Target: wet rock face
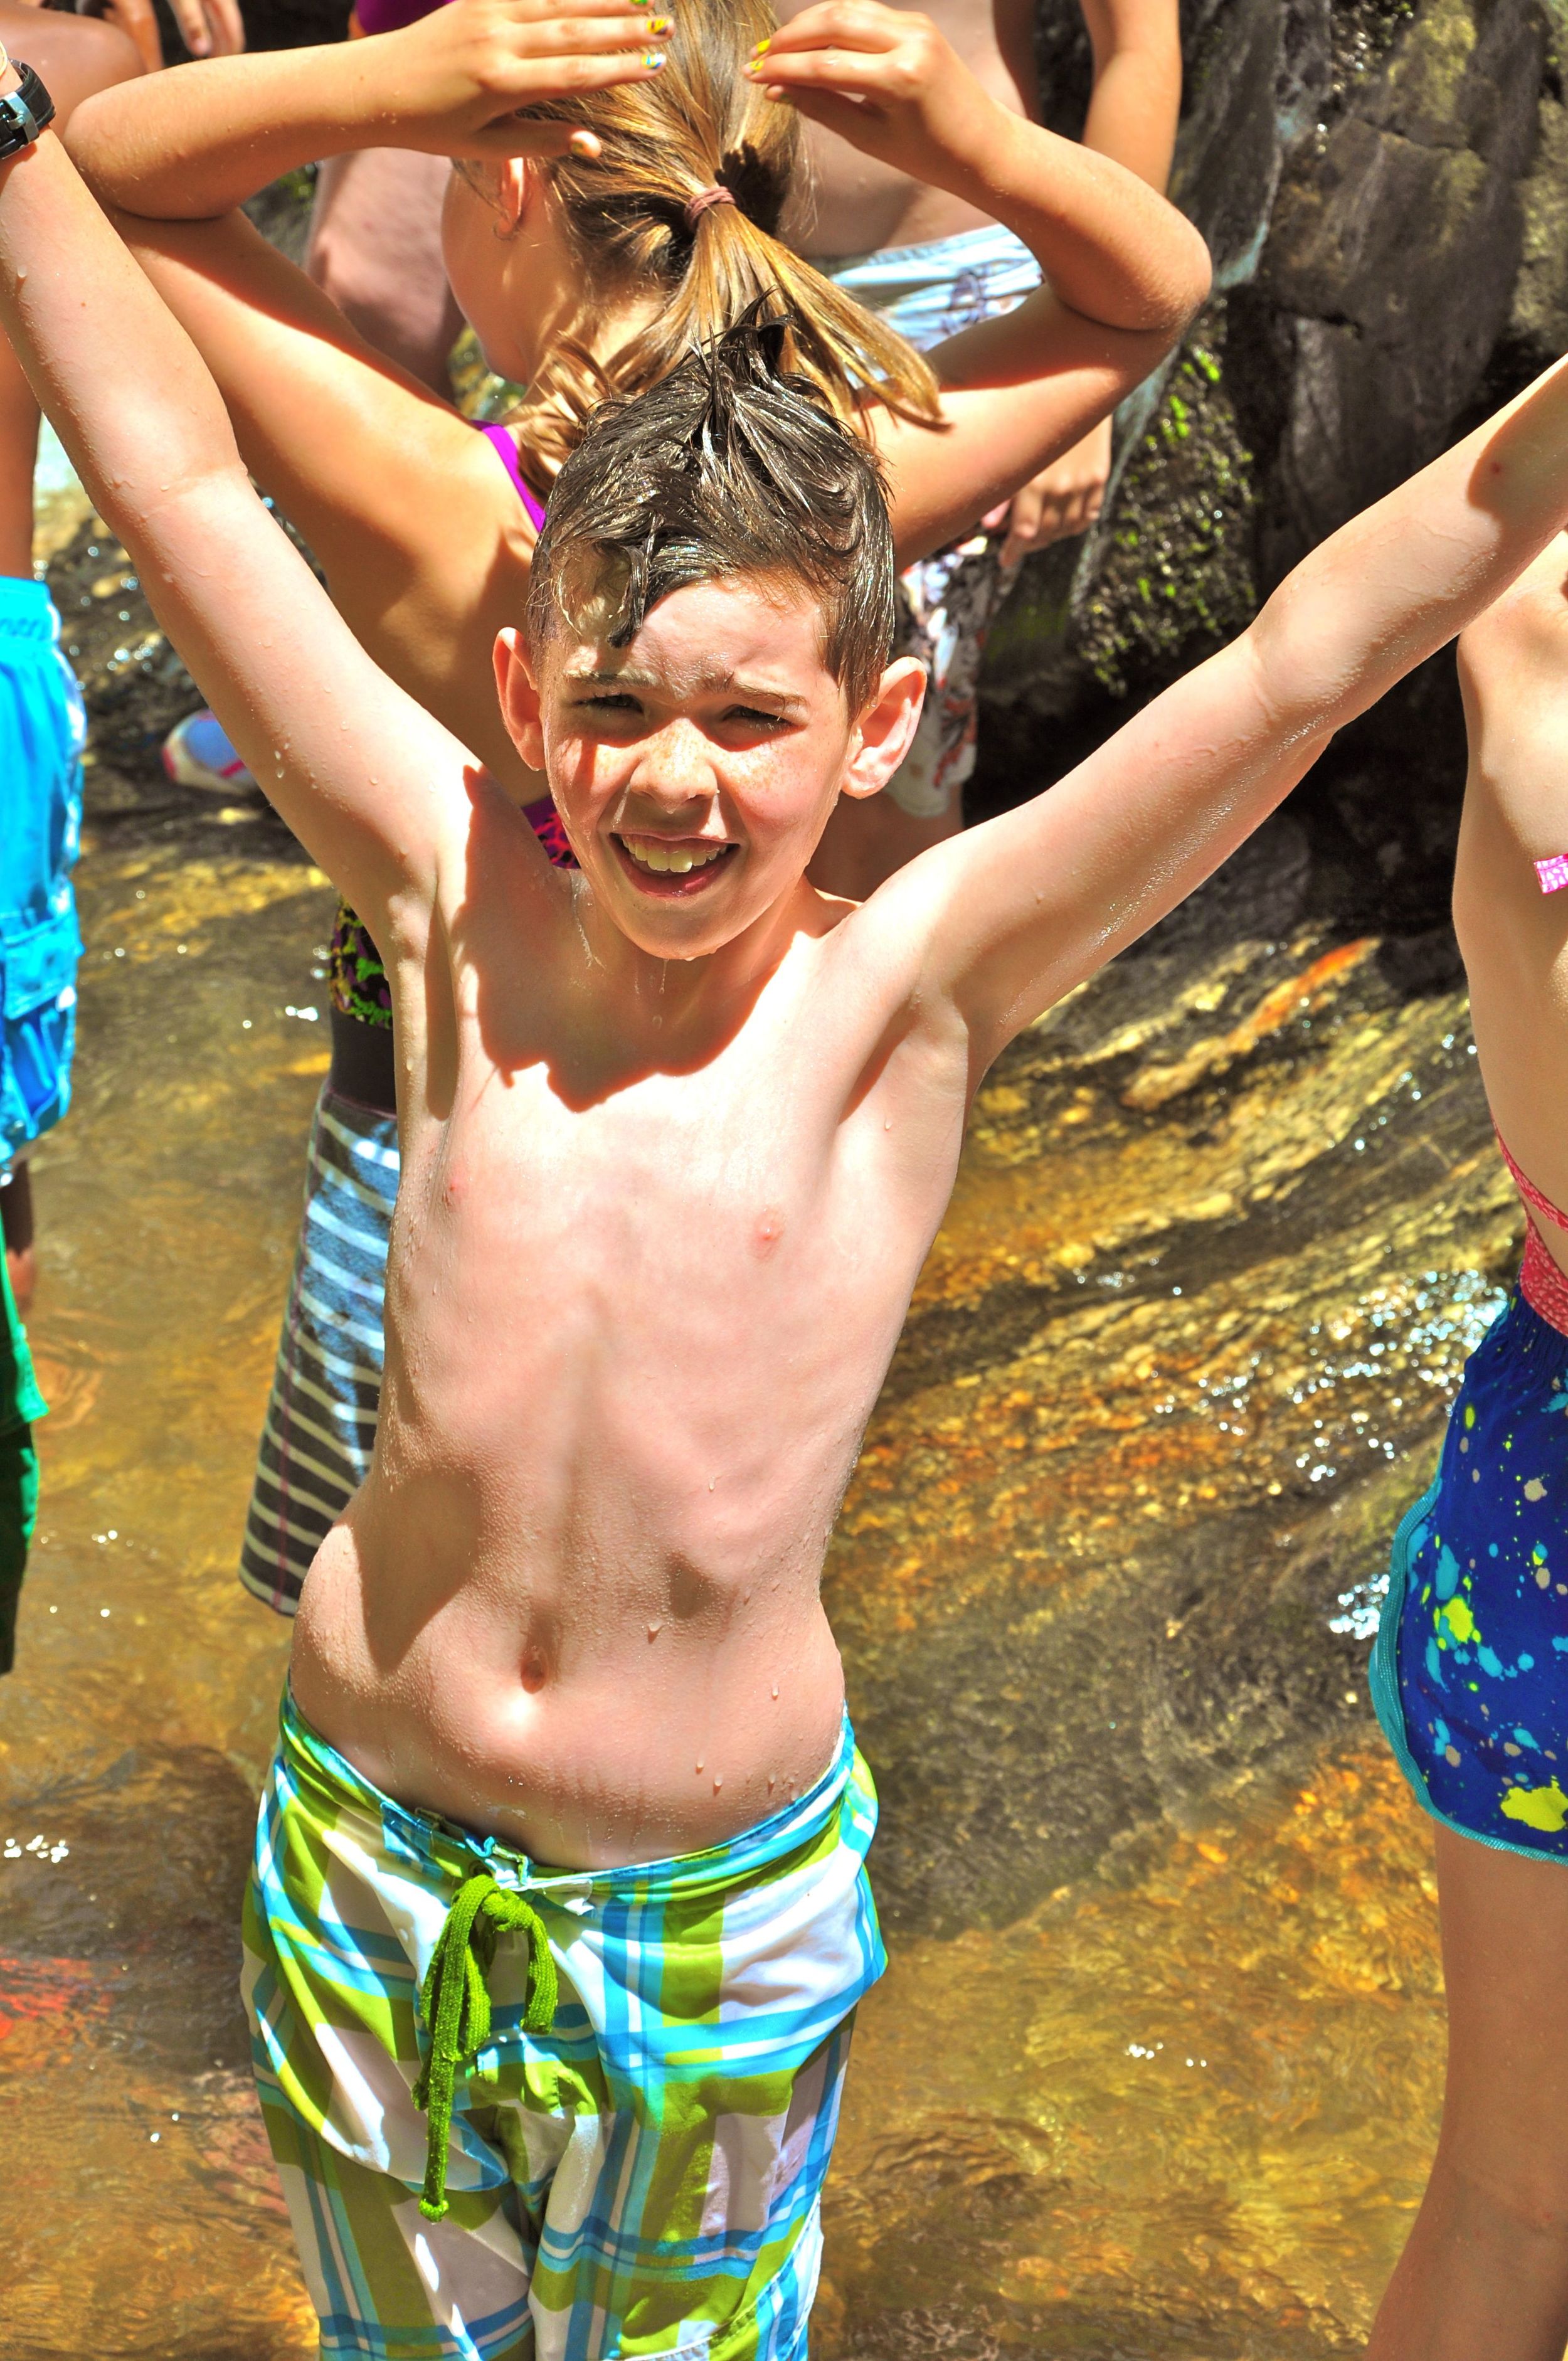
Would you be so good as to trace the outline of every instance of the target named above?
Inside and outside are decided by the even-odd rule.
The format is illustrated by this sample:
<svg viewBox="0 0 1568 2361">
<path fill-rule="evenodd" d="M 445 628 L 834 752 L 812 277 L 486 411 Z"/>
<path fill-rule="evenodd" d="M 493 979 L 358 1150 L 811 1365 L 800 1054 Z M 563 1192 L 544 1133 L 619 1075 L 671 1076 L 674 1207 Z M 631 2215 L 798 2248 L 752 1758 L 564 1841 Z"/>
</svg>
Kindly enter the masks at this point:
<svg viewBox="0 0 1568 2361">
<path fill-rule="evenodd" d="M 1114 493 L 1094 534 L 1032 562 L 992 642 L 975 804 L 984 813 L 1058 775 L 1132 709 L 1235 631 L 1303 552 L 1431 457 L 1568 345 L 1568 130 L 1546 12 L 1535 0 L 1205 0 L 1183 10 L 1188 94 L 1172 192 L 1211 240 L 1218 293 L 1176 361 L 1124 409 Z M 1313 831 L 1376 833 L 1409 906 L 1414 876 L 1434 883 L 1451 851 L 1463 778 L 1463 737 L 1453 696 L 1430 675 L 1395 694 L 1350 766 L 1321 767 L 1297 801 Z M 1081 123 L 1088 56 L 1053 0 L 1043 8 L 1039 49 L 1048 119 L 1064 131 Z M 1401 812 L 1394 826 L 1364 817 L 1379 804 Z"/>
<path fill-rule="evenodd" d="M 1524 0 L 1432 0 L 1376 72 L 1352 94 L 1339 120 L 1297 142 L 1280 181 L 1256 280 L 1259 300 L 1275 316 L 1265 337 L 1287 361 L 1288 392 L 1273 453 L 1261 455 L 1263 576 L 1273 580 L 1322 536 L 1436 454 L 1475 395 L 1508 315 L 1511 288 L 1521 260 L 1522 216 L 1519 183 L 1533 155 L 1544 42 L 1541 25 Z"/>
</svg>

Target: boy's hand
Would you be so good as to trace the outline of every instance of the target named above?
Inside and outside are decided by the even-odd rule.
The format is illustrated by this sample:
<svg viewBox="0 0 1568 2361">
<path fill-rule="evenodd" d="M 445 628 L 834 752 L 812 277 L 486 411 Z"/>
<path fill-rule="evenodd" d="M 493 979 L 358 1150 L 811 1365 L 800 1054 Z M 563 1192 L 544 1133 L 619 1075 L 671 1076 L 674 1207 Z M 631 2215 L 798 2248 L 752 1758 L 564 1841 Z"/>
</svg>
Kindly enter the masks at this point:
<svg viewBox="0 0 1568 2361">
<path fill-rule="evenodd" d="M 790 101 L 801 114 L 845 137 L 855 148 L 932 185 L 950 186 L 955 160 L 979 163 L 999 126 L 1012 123 L 927 16 L 879 5 L 881 0 L 822 0 L 774 33 L 746 71 L 773 98 Z"/>
<path fill-rule="evenodd" d="M 650 78 L 661 70 L 671 18 L 643 0 L 455 0 L 410 27 L 353 43 L 351 57 L 369 78 L 361 93 L 367 113 L 385 125 L 386 143 L 464 159 L 598 152 L 594 135 L 572 125 L 517 120 L 518 110 L 548 100 Z"/>
</svg>

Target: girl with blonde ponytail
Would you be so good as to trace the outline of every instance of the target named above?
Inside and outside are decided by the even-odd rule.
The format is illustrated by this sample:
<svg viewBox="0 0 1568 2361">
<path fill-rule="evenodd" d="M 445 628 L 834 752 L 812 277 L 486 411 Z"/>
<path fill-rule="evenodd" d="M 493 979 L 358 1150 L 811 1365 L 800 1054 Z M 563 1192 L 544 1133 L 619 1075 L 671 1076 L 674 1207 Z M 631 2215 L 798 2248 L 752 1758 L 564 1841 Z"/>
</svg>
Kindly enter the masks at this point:
<svg viewBox="0 0 1568 2361">
<path fill-rule="evenodd" d="M 762 0 L 452 0 L 419 22 L 334 47 L 205 61 L 91 102 L 71 123 L 71 150 L 221 387 L 246 463 L 311 545 L 344 617 L 378 664 L 464 742 L 567 860 L 541 776 L 524 768 L 501 718 L 491 673 L 498 634 L 521 620 L 543 496 L 595 404 L 650 389 L 685 355 L 755 312 L 784 323 L 782 360 L 876 446 L 902 566 L 942 547 L 1084 435 L 1164 357 L 1207 290 L 1207 255 L 1191 226 L 1129 171 L 1011 115 L 988 94 L 927 19 L 867 0 L 821 0 L 779 36 Z M 318 1543 L 367 1472 L 381 1372 L 380 1289 L 399 1165 L 390 999 L 374 945 L 342 912 L 333 958 L 333 1063 L 316 1115 L 302 1240 L 241 1568 L 247 1587 L 289 1613 Z M 451 157 L 443 243 L 452 289 L 497 374 L 528 390 L 510 420 L 483 433 L 364 343 L 320 291 L 261 238 L 237 209 L 264 184 L 321 156 L 390 146 Z M 1030 247 L 1045 282 L 1012 313 L 966 331 L 924 358 L 777 239 L 799 152 L 801 115 L 840 132 L 863 152 L 973 202 Z"/>
<path fill-rule="evenodd" d="M 559 329 L 512 425 L 553 474 L 587 410 L 608 396 L 630 398 L 663 379 L 689 351 L 716 340 L 761 302 L 775 307 L 787 321 L 786 366 L 814 381 L 833 411 L 849 418 L 871 397 L 894 413 L 933 426 L 939 420 L 939 387 L 930 365 L 903 338 L 779 240 L 779 222 L 798 176 L 803 144 L 798 113 L 770 99 L 742 68 L 776 28 L 767 0 L 685 0 L 658 80 L 537 104 L 529 118 L 591 131 L 598 152 L 559 156 L 539 165 L 540 178 L 582 274 L 585 323 L 620 295 L 630 315 L 644 314 L 652 290 L 663 298 L 646 324 L 612 353 L 597 357 L 590 340 L 569 324 Z"/>
</svg>

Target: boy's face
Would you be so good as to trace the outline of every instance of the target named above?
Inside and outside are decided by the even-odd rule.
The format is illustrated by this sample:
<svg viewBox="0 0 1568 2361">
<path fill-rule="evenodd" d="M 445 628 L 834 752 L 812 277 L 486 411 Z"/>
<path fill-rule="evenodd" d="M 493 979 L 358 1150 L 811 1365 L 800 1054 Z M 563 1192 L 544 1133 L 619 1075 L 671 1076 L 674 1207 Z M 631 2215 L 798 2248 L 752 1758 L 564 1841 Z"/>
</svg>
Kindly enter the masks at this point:
<svg viewBox="0 0 1568 2361">
<path fill-rule="evenodd" d="M 691 585 L 663 598 L 625 649 L 558 632 L 541 652 L 536 677 L 510 632 L 497 649 L 502 705 L 525 761 L 545 769 L 574 850 L 601 904 L 623 933 L 646 952 L 663 959 L 703 957 L 742 933 L 798 884 L 839 794 L 872 795 L 898 767 L 915 730 L 924 689 L 923 667 L 909 658 L 889 666 L 864 713 L 853 715 L 821 657 L 821 610 L 801 588 L 740 577 Z"/>
</svg>

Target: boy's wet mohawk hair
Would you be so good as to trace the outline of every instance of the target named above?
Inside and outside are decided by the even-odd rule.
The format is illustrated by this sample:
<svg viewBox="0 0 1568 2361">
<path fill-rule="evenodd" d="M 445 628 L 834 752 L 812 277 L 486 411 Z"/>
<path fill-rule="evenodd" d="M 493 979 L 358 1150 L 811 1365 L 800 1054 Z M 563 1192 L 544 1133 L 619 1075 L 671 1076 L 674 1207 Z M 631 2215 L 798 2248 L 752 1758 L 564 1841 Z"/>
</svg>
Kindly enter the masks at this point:
<svg viewBox="0 0 1568 2361">
<path fill-rule="evenodd" d="M 822 606 L 824 660 L 854 713 L 865 706 L 890 656 L 896 616 L 893 540 L 880 473 L 867 444 L 827 412 L 807 379 L 780 370 L 787 323 L 758 317 L 762 306 L 638 399 L 598 410 L 556 478 L 532 570 L 527 612 L 528 637 L 538 647 L 563 623 L 576 634 L 625 646 L 658 601 L 685 585 L 740 575 L 804 586 Z"/>
</svg>

